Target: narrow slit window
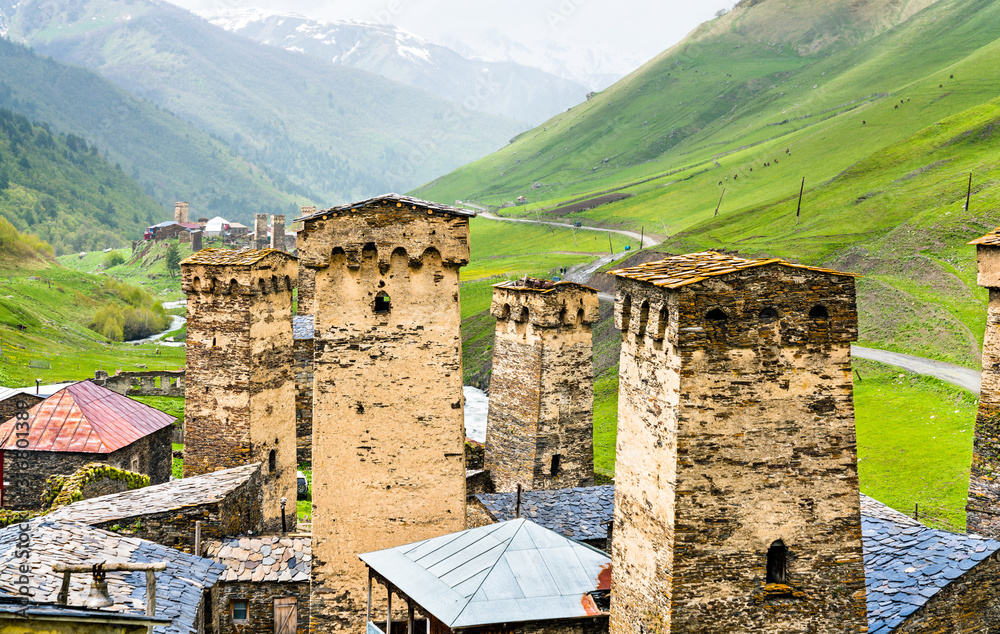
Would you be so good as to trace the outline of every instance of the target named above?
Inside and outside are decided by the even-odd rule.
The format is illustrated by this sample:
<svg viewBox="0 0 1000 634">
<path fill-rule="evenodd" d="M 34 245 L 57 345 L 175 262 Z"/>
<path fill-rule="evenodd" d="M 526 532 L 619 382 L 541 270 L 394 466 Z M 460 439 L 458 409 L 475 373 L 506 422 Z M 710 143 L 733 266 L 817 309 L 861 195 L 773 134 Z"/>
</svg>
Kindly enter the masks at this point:
<svg viewBox="0 0 1000 634">
<path fill-rule="evenodd" d="M 273 473 L 276 469 L 276 450 L 270 450 L 268 459 L 269 473 Z"/>
<path fill-rule="evenodd" d="M 631 300 L 630 296 L 626 296 L 622 302 L 621 317 L 621 332 L 626 334 L 629 330 L 631 315 Z"/>
<path fill-rule="evenodd" d="M 649 314 L 649 305 L 648 301 L 645 301 L 641 304 L 638 328 L 638 335 L 641 336 L 645 335 Z"/>
<path fill-rule="evenodd" d="M 816 305 L 810 310 L 809 315 L 810 319 L 820 320 L 824 320 L 829 318 L 829 314 L 828 310 L 825 306 L 821 305 Z"/>
<path fill-rule="evenodd" d="M 658 322 L 656 334 L 656 339 L 664 339 L 669 320 L 669 312 L 666 306 L 660 308 L 658 316 Z"/>
<path fill-rule="evenodd" d="M 384 292 L 380 292 L 375 298 L 374 307 L 374 312 L 378 314 L 386 314 L 391 312 L 391 300 L 388 294 Z"/>
<path fill-rule="evenodd" d="M 767 556 L 766 579 L 766 583 L 787 584 L 787 548 L 781 539 L 773 542 L 768 550 Z"/>
<path fill-rule="evenodd" d="M 556 454 L 551 457 L 550 474 L 551 477 L 555 477 L 559 475 L 561 464 L 561 454 Z"/>
</svg>

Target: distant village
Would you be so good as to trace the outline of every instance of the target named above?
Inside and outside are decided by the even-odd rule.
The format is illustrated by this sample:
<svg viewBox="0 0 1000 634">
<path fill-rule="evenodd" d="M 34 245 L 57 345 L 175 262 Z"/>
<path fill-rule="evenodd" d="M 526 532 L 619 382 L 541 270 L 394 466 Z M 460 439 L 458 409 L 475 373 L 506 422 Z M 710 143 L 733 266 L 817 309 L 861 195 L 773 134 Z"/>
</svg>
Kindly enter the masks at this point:
<svg viewBox="0 0 1000 634">
<path fill-rule="evenodd" d="M 496 322 L 486 439 L 482 457 L 469 452 L 464 428 L 459 270 L 469 262 L 471 210 L 391 194 L 327 209 L 303 208 L 290 233 L 282 215 L 257 215 L 253 229 L 215 217 L 190 222 L 187 203 L 176 203 L 174 220 L 147 228 L 144 242 L 177 238 L 191 247 L 180 267 L 187 308 L 186 368 L 177 372 L 126 372 L 68 384 L 0 389 L 0 630 L 9 632 L 273 634 L 344 631 L 371 634 L 567 634 L 699 632 L 1000 632 L 1000 625 L 1000 294 L 1000 230 L 976 240 L 980 285 L 990 289 L 982 387 L 968 496 L 968 534 L 933 529 L 859 492 L 850 345 L 859 335 L 853 273 L 713 252 L 691 253 L 615 270 L 614 323 L 622 337 L 614 484 L 596 484 L 593 460 L 593 328 L 600 316 L 598 291 L 580 283 L 524 278 L 495 285 L 490 311 Z M 299 526 L 296 511 L 299 463 L 312 462 L 312 524 Z M 184 424 L 129 395 L 184 396 Z M 171 478 L 172 443 L 183 441 L 183 479 Z M 223 238 L 225 248 L 201 248 L 208 236 Z"/>
</svg>

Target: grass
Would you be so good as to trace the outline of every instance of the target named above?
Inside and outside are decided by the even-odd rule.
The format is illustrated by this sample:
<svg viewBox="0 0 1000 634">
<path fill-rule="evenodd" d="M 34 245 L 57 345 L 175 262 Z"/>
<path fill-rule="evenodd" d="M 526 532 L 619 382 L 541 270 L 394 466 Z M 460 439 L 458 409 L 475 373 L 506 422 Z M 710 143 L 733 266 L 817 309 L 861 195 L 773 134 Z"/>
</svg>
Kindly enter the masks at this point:
<svg viewBox="0 0 1000 634">
<path fill-rule="evenodd" d="M 297 514 L 299 522 L 311 522 L 312 500 L 311 494 L 313 480 L 311 467 L 311 463 L 303 463 L 299 465 L 299 469 L 306 477 L 309 487 L 309 491 L 307 495 L 303 497 L 297 497 Z"/>
</svg>

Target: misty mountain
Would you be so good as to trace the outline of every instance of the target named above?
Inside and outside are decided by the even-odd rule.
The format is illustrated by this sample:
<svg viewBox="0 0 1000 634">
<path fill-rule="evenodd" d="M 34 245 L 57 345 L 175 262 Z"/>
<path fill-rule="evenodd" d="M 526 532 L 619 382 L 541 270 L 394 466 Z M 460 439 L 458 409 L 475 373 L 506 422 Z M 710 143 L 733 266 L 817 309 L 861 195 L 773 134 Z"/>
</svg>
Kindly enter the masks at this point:
<svg viewBox="0 0 1000 634">
<path fill-rule="evenodd" d="M 467 58 L 446 47 L 432 43 L 393 26 L 352 21 L 321 21 L 290 13 L 276 13 L 254 8 L 205 12 L 199 13 L 215 25 L 258 42 L 364 70 L 426 91 L 457 104 L 463 104 L 472 98 L 479 110 L 534 125 L 584 100 L 588 89 L 583 85 L 526 65 L 510 62 L 488 62 Z"/>
<path fill-rule="evenodd" d="M 234 147 L 242 156 L 281 175 L 330 204 L 380 193 L 405 190 L 503 146 L 524 125 L 471 108 L 492 97 L 486 93 L 461 106 L 363 70 L 256 43 L 215 26 L 183 9 L 150 0 L 1 0 L 0 11 L 8 25 L 7 36 L 57 60 L 95 70 L 123 88 L 175 114 Z"/>
</svg>

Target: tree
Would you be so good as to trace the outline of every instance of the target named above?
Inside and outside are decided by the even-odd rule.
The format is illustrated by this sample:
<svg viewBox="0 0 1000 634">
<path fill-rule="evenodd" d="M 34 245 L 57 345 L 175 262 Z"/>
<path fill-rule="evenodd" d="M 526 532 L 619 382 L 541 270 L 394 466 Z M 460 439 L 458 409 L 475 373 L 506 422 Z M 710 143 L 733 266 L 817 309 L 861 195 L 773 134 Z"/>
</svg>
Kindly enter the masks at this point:
<svg viewBox="0 0 1000 634">
<path fill-rule="evenodd" d="M 172 244 L 167 248 L 165 256 L 167 269 L 172 274 L 180 271 L 180 261 L 181 260 L 179 250 L 176 244 Z"/>
</svg>

